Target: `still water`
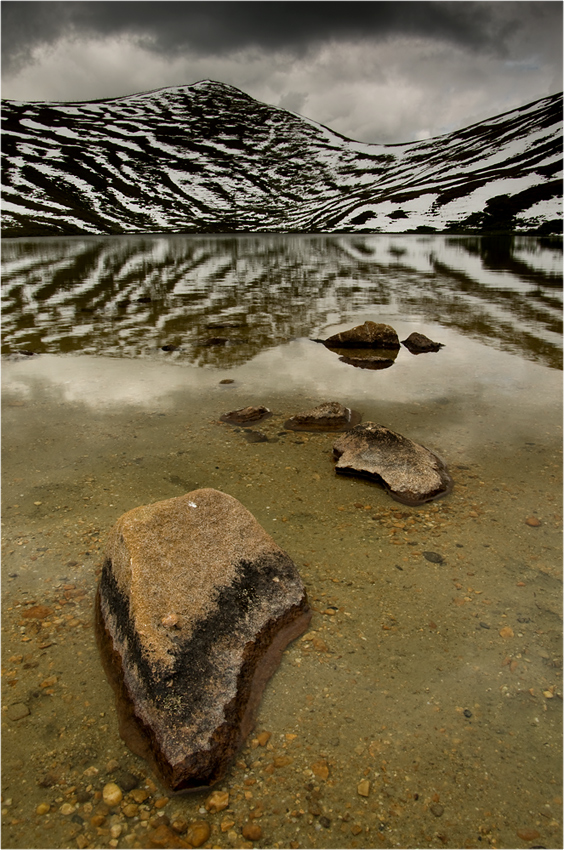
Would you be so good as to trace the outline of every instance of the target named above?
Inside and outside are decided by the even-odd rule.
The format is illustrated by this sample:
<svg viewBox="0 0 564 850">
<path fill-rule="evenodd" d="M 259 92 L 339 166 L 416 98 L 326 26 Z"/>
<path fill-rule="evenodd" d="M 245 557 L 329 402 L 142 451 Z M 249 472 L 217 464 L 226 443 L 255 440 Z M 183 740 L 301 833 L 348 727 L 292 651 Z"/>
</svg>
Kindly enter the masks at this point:
<svg viewBox="0 0 564 850">
<path fill-rule="evenodd" d="M 502 239 L 406 236 L 266 236 L 138 237 L 4 240 L 2 254 L 3 330 L 2 790 L 4 848 L 188 846 L 192 821 L 208 823 L 208 847 L 561 847 L 562 586 L 561 582 L 562 246 L 524 237 Z M 263 698 L 256 729 L 219 788 L 229 792 L 229 806 L 216 814 L 205 809 L 206 793 L 170 799 L 144 762 L 130 753 L 119 738 L 113 696 L 98 659 L 93 632 L 93 601 L 107 533 L 122 512 L 210 485 L 237 497 L 292 557 L 304 580 L 314 612 L 311 630 L 289 647 Z M 334 476 L 331 434 L 290 432 L 282 427 L 289 416 L 325 401 L 338 401 L 428 447 L 445 459 L 456 486 L 450 496 L 419 508 L 396 504 L 375 483 Z M 393 325 L 402 340 L 415 330 L 445 345 L 439 352 L 415 356 L 402 346 L 391 368 L 376 371 L 352 367 L 316 341 L 369 319 Z M 218 420 L 228 410 L 264 403 L 274 415 L 253 429 L 234 428 Z M 119 783 L 125 799 L 111 810 L 100 793 L 109 780 Z M 241 833 L 248 824 L 261 827 L 253 843 Z M 158 828 L 169 827 L 167 843 L 155 843 Z"/>
</svg>

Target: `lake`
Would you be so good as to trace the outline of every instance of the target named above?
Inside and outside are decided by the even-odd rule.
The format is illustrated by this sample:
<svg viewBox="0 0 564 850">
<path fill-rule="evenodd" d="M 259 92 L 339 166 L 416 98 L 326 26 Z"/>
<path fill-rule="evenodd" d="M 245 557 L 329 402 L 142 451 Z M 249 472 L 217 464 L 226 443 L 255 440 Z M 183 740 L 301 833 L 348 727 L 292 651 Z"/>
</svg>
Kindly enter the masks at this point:
<svg viewBox="0 0 564 850">
<path fill-rule="evenodd" d="M 2 240 L 3 633 L 2 800 L 3 847 L 146 847 L 155 828 L 167 826 L 187 842 L 186 824 L 203 819 L 212 829 L 206 847 L 562 847 L 562 243 L 529 237 L 219 235 L 90 237 Z M 263 697 L 255 730 L 218 788 L 229 792 L 229 808 L 209 814 L 204 793 L 169 798 L 147 765 L 126 748 L 119 736 L 113 693 L 103 674 L 93 631 L 94 598 L 107 534 L 124 511 L 203 487 L 214 487 L 239 499 L 297 564 L 314 611 L 310 631 L 289 646 Z M 287 431 L 285 420 L 324 401 L 337 401 L 429 448 L 444 458 L 455 484 L 452 494 L 416 508 L 399 504 L 374 482 L 335 475 L 332 449 L 336 434 Z M 445 345 L 439 352 L 413 355 L 403 345 L 389 369 L 354 368 L 317 341 L 367 320 L 391 324 L 402 340 L 415 330 Z M 262 403 L 274 415 L 251 429 L 228 426 L 218 418 L 230 410 Z M 113 780 L 125 791 L 122 808 L 108 809 L 100 791 Z M 240 830 L 249 822 L 260 825 L 261 838 L 247 842 Z"/>
</svg>

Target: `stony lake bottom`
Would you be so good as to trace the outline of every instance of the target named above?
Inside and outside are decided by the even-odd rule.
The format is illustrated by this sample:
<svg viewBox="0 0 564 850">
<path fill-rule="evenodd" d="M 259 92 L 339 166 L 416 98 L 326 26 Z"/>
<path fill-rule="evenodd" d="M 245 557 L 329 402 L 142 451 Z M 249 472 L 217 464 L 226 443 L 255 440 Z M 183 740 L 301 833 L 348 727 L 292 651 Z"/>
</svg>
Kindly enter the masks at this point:
<svg viewBox="0 0 564 850">
<path fill-rule="evenodd" d="M 4 528 L 2 570 L 2 847 L 21 848 L 188 846 L 191 823 L 205 820 L 211 831 L 205 847 L 562 847 L 562 513 L 561 246 L 531 238 L 497 239 L 394 236 L 258 237 L 139 237 L 9 240 L 3 241 L 2 486 Z M 171 798 L 145 763 L 120 740 L 113 693 L 103 674 L 93 630 L 94 599 L 107 534 L 122 512 L 210 485 L 239 499 L 297 564 L 314 611 L 310 631 L 290 645 L 263 695 L 256 726 L 218 789 L 229 792 L 227 808 L 211 813 L 205 806 L 209 791 Z M 332 451 L 335 434 L 286 431 L 288 417 L 325 401 L 338 401 L 428 447 L 444 458 L 455 484 L 451 495 L 416 508 L 399 504 L 374 482 L 335 475 Z M 439 353 L 413 356 L 402 346 L 392 367 L 377 371 L 352 367 L 315 341 L 369 319 L 393 325 L 402 339 L 415 330 L 445 344 Z M 274 415 L 253 428 L 235 428 L 218 420 L 228 410 L 264 403 Z M 104 803 L 101 789 L 112 780 L 122 788 L 124 800 L 113 808 Z M 169 843 L 156 845 L 153 833 L 162 824 L 170 826 Z M 261 827 L 254 843 L 242 835 L 248 823 Z"/>
</svg>

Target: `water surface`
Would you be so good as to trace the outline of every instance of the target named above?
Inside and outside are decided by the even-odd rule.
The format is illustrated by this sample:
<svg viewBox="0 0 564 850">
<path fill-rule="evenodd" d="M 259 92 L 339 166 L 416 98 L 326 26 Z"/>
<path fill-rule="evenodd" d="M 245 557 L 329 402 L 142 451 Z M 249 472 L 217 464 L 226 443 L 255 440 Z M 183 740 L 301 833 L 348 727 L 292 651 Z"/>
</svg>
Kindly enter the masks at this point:
<svg viewBox="0 0 564 850">
<path fill-rule="evenodd" d="M 3 245 L 3 753 L 3 842 L 6 847 L 142 847 L 158 821 L 206 819 L 213 828 L 209 846 L 244 847 L 241 828 L 252 816 L 263 832 L 255 847 L 480 847 L 561 846 L 561 586 L 562 258 L 559 246 L 532 238 L 219 236 L 4 240 Z M 202 809 L 205 793 L 155 806 L 164 793 L 146 765 L 126 749 L 118 735 L 113 699 L 96 653 L 91 611 L 106 534 L 121 514 L 131 508 L 210 485 L 239 498 L 294 560 L 306 584 L 314 613 L 310 633 L 290 647 L 264 695 L 256 730 L 273 733 L 264 748 L 253 735 L 220 787 L 230 791 L 230 808 L 212 816 Z M 282 425 L 294 413 L 333 399 L 429 447 L 444 458 L 456 485 L 451 495 L 433 504 L 414 508 L 396 504 L 376 484 L 334 476 L 331 435 L 288 432 Z M 377 371 L 353 368 L 316 341 L 367 319 L 392 324 L 402 340 L 416 330 L 445 345 L 438 353 L 413 356 L 402 346 L 392 367 Z M 105 782 L 132 772 L 149 795 L 133 816 L 103 809 L 98 798 Z M 267 439 L 251 443 L 249 431 L 220 423 L 220 414 L 251 404 L 266 404 L 274 415 L 254 428 Z M 41 618 L 24 616 L 39 605 L 49 611 Z M 368 797 L 357 790 L 368 779 Z M 22 704 L 29 713 L 13 720 Z"/>
</svg>

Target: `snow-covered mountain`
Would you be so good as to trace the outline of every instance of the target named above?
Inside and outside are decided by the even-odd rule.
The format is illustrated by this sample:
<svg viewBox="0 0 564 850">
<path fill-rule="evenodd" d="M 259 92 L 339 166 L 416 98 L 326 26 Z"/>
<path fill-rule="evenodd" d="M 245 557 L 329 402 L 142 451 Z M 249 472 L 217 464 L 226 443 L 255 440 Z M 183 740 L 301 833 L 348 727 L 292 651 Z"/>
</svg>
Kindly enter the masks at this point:
<svg viewBox="0 0 564 850">
<path fill-rule="evenodd" d="M 46 103 L 3 101 L 2 167 L 3 187 L 2 236 L 81 234 L 225 232 L 489 232 L 499 230 L 548 233 L 562 231 L 562 94 L 551 96 L 467 128 L 434 139 L 397 145 L 366 144 L 352 141 L 309 119 L 259 102 L 231 86 L 205 80 L 193 85 L 168 88 L 116 99 L 76 103 Z"/>
</svg>

